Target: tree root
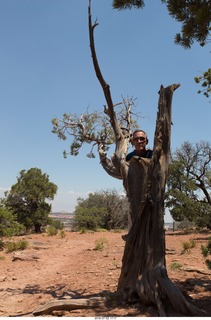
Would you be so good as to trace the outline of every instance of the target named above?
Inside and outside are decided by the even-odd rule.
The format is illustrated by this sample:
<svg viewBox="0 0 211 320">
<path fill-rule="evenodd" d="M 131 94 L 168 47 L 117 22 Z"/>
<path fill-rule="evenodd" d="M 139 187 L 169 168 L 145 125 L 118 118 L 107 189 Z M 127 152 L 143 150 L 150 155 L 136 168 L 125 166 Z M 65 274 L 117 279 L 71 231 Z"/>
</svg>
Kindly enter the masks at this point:
<svg viewBox="0 0 211 320">
<path fill-rule="evenodd" d="M 107 299 L 104 297 L 92 297 L 94 298 L 84 299 L 62 299 L 52 300 L 43 305 L 39 306 L 33 313 L 34 316 L 38 316 L 46 314 L 49 314 L 55 311 L 61 310 L 68 311 L 79 309 L 101 308 L 107 306 Z"/>
<path fill-rule="evenodd" d="M 200 316 L 207 316 L 206 312 L 196 307 L 187 301 L 181 292 L 168 277 L 166 269 L 164 266 L 159 266 L 148 274 L 147 278 L 145 277 L 137 282 L 137 291 L 139 295 L 141 300 L 146 300 L 148 296 L 148 301 L 152 302 L 157 306 L 159 314 L 162 318 L 166 316 L 166 312 L 164 308 L 164 303 L 169 302 L 174 310 L 179 313 L 183 315 Z"/>
</svg>

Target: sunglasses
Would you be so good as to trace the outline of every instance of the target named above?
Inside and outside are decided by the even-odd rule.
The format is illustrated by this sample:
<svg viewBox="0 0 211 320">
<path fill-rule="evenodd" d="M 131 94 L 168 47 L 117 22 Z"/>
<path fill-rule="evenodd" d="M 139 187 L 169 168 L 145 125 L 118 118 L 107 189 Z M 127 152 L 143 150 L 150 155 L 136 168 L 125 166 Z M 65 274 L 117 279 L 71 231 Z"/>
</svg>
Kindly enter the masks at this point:
<svg viewBox="0 0 211 320">
<path fill-rule="evenodd" d="M 138 140 L 142 141 L 145 141 L 147 139 L 143 137 L 137 137 L 132 140 L 134 141 L 140 141 Z"/>
</svg>

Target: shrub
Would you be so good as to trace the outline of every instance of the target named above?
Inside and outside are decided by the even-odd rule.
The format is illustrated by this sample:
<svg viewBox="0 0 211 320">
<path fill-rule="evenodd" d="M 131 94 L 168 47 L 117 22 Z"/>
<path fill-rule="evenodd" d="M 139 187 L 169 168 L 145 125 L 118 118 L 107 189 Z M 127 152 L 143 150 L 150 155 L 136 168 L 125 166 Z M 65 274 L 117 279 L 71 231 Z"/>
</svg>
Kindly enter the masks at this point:
<svg viewBox="0 0 211 320">
<path fill-rule="evenodd" d="M 60 235 L 62 239 L 65 238 L 66 235 L 64 230 L 61 230 L 60 233 Z"/>
<path fill-rule="evenodd" d="M 129 205 L 127 197 L 118 194 L 114 189 L 113 191 L 105 191 L 93 193 L 90 193 L 87 199 L 78 198 L 78 204 L 74 212 L 74 216 L 72 222 L 72 230 L 77 231 L 83 228 L 95 231 L 100 228 L 108 230 L 115 229 L 123 229 L 127 228 L 128 220 Z"/>
<path fill-rule="evenodd" d="M 95 246 L 94 250 L 101 251 L 105 249 L 105 248 L 108 244 L 108 243 L 107 239 L 103 238 L 99 238 L 99 239 L 95 241 Z"/>
<path fill-rule="evenodd" d="M 55 226 L 50 226 L 47 228 L 47 232 L 48 236 L 52 236 L 57 235 L 58 231 L 59 230 L 54 227 Z"/>
<path fill-rule="evenodd" d="M 49 225 L 54 227 L 58 230 L 63 230 L 64 228 L 64 224 L 61 220 L 57 219 L 50 219 L 50 221 Z"/>
<path fill-rule="evenodd" d="M 3 240 L 0 239 L 0 251 L 4 249 L 5 245 L 3 241 Z"/>
<path fill-rule="evenodd" d="M 206 246 L 203 246 L 202 244 L 201 248 L 202 256 L 203 254 L 204 258 L 207 258 L 208 255 L 211 255 L 211 238 L 210 238 L 207 243 Z M 205 262 L 209 270 L 210 268 L 211 270 L 211 261 L 210 259 L 206 259 Z"/>
<path fill-rule="evenodd" d="M 170 269 L 173 270 L 179 269 L 183 266 L 181 264 L 176 262 L 172 262 L 170 266 Z"/>
<path fill-rule="evenodd" d="M 195 246 L 196 245 L 194 240 L 192 239 L 188 241 L 182 243 L 183 247 L 183 249 L 182 254 L 186 252 L 189 252 L 191 248 L 194 248 Z"/>
<path fill-rule="evenodd" d="M 20 240 L 16 242 L 7 242 L 5 246 L 6 248 L 6 253 L 10 253 L 14 251 L 23 250 L 25 250 L 28 246 L 28 244 L 29 246 L 28 241 L 24 240 Z"/>
<path fill-rule="evenodd" d="M 12 210 L 7 209 L 0 204 L 0 237 L 6 236 L 4 237 L 10 237 L 14 235 L 17 235 L 24 234 L 26 230 L 24 226 L 17 222 L 16 216 L 13 214 Z"/>
</svg>

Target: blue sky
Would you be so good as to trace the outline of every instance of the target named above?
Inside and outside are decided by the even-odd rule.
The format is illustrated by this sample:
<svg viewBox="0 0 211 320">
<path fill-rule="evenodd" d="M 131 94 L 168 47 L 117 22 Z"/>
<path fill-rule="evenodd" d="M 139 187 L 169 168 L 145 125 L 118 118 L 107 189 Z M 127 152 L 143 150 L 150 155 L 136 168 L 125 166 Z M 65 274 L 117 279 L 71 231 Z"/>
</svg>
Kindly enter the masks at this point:
<svg viewBox="0 0 211 320">
<path fill-rule="evenodd" d="M 73 211 L 79 197 L 85 197 L 91 192 L 114 188 L 121 192 L 123 191 L 122 182 L 107 175 L 100 165 L 98 157 L 91 159 L 86 158 L 87 149 L 82 150 L 79 156 L 63 158 L 63 150 L 68 147 L 68 142 L 60 141 L 52 132 L 51 120 L 55 117 L 62 117 L 63 113 L 84 113 L 88 107 L 92 110 L 102 110 L 105 103 L 102 91 L 94 72 L 89 46 L 87 12 L 88 0 L 0 0 L 0 36 L 1 40 L 0 61 L 0 89 L 1 123 L 0 130 L 1 152 L 1 171 L 0 196 L 16 182 L 20 171 L 36 167 L 49 175 L 50 180 L 58 186 L 58 191 L 52 204 L 53 211 Z M 210 141 L 210 132 L 211 106 L 208 99 L 197 93 L 198 87 L 192 79 L 210 66 L 209 46 L 202 48 L 196 43 L 190 51 L 174 44 L 174 35 L 180 31 L 180 24 L 170 17 L 165 6 L 159 1 L 147 1 L 144 10 L 116 11 L 112 9 L 112 1 L 92 0 L 92 14 L 93 22 L 97 17 L 99 24 L 95 31 L 96 50 L 103 75 L 110 87 L 114 103 L 119 102 L 122 96 L 136 98 L 136 110 L 141 112 L 140 126 L 148 132 L 149 147 L 153 147 L 153 140 L 158 100 L 158 91 L 161 84 L 167 86 L 173 83 L 180 83 L 181 87 L 175 92 L 173 102 L 172 151 L 187 140 L 193 143 L 203 140 Z M 171 221 L 170 214 L 166 214 L 165 221 Z"/>
</svg>

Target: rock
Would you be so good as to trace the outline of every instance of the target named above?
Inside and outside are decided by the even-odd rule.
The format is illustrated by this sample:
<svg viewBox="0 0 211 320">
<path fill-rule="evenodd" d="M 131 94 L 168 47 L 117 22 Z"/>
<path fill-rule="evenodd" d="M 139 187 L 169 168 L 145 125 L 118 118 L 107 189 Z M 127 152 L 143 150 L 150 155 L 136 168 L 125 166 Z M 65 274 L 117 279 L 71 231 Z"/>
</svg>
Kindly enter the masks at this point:
<svg viewBox="0 0 211 320">
<path fill-rule="evenodd" d="M 18 260 L 25 261 L 29 261 L 36 260 L 40 259 L 39 256 L 33 254 L 29 254 L 20 252 L 15 252 L 13 256 L 12 261 Z"/>
</svg>

